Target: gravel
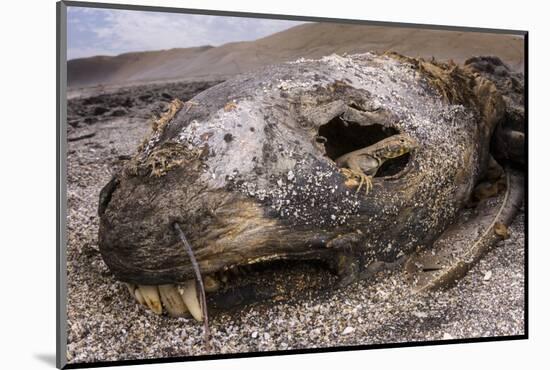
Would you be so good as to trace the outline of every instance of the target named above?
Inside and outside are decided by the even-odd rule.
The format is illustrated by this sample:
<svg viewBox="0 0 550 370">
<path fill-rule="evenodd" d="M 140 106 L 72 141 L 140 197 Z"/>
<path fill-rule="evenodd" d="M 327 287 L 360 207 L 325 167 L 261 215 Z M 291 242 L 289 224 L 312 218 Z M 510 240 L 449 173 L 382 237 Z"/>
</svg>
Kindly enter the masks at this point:
<svg viewBox="0 0 550 370">
<path fill-rule="evenodd" d="M 501 242 L 476 265 L 457 285 L 449 290 L 412 295 L 404 273 L 399 270 L 379 272 L 371 279 L 303 301 L 262 303 L 236 311 L 219 313 L 210 318 L 211 348 L 207 353 L 203 342 L 202 326 L 191 319 L 160 317 L 138 305 L 123 284 L 116 282 L 101 258 L 97 243 L 98 224 L 97 203 L 101 187 L 106 184 L 114 170 L 130 156 L 149 129 L 146 118 L 130 114 L 126 116 L 106 118 L 93 124 L 70 129 L 78 136 L 94 131 L 95 136 L 68 143 L 68 247 L 67 251 L 68 289 L 68 344 L 67 355 L 69 363 L 139 359 L 206 354 L 235 353 L 309 348 L 519 335 L 525 334 L 524 314 L 524 213 L 519 214 L 510 228 L 511 238 Z"/>
</svg>

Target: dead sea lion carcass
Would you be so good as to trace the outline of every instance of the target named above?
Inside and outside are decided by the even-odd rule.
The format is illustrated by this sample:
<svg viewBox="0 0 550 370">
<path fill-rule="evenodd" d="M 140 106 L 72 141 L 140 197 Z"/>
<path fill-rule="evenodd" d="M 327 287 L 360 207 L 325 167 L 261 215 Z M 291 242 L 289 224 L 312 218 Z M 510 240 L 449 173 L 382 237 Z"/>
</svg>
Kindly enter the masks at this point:
<svg viewBox="0 0 550 370">
<path fill-rule="evenodd" d="M 473 68 L 409 58 L 394 54 L 380 55 L 366 54 L 342 57 L 334 55 L 317 60 L 304 60 L 268 67 L 256 72 L 244 74 L 208 89 L 187 102 L 174 101 L 167 112 L 159 119 L 133 159 L 101 190 L 99 210 L 100 219 L 99 242 L 101 255 L 116 278 L 127 283 L 137 299 L 159 314 L 163 306 L 172 314 L 181 314 L 194 298 L 179 299 L 194 288 L 192 266 L 174 229 L 176 222 L 191 244 L 208 289 L 220 292 L 224 289 L 218 273 L 229 268 L 254 266 L 282 260 L 321 260 L 340 274 L 339 286 L 361 277 L 374 261 L 395 261 L 422 246 L 429 246 L 451 225 L 470 199 L 474 187 L 485 174 L 490 158 L 490 143 L 494 130 L 506 117 L 506 102 L 496 85 Z M 345 155 L 368 148 L 384 141 L 383 150 L 396 143 L 393 137 L 406 137 L 410 146 L 393 147 L 394 156 L 385 155 L 383 163 L 370 157 L 353 168 L 338 167 L 351 162 Z M 252 299 L 263 296 L 256 291 L 248 295 Z M 177 284 L 186 284 L 184 291 L 178 290 Z"/>
</svg>

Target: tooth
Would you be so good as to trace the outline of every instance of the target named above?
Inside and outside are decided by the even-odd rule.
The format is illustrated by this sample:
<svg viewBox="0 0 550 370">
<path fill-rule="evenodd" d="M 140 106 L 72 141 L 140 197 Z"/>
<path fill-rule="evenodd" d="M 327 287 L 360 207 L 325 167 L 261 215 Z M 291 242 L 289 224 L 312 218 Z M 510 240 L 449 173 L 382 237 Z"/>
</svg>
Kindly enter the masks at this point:
<svg viewBox="0 0 550 370">
<path fill-rule="evenodd" d="M 128 289 L 128 292 L 129 290 L 131 296 L 137 300 L 138 302 L 139 303 L 145 306 L 146 306 L 145 299 L 144 301 L 143 297 L 137 288 L 138 287 L 134 284 L 128 283 L 124 283 Z"/>
<path fill-rule="evenodd" d="M 160 294 L 160 298 L 163 306 L 167 310 L 170 315 L 175 317 L 184 315 L 188 310 L 184 302 L 175 285 L 168 284 L 166 285 L 159 285 L 158 288 Z"/>
<path fill-rule="evenodd" d="M 128 283 L 124 283 L 128 289 L 128 290 L 132 297 L 135 297 L 134 290 L 135 292 L 136 286 L 135 284 Z"/>
<path fill-rule="evenodd" d="M 139 290 L 147 306 L 155 313 L 160 315 L 162 312 L 162 307 L 157 286 L 143 285 L 139 285 Z"/>
<path fill-rule="evenodd" d="M 220 283 L 215 277 L 208 275 L 204 277 L 204 287 L 206 292 L 214 292 L 218 290 L 220 286 Z"/>
<path fill-rule="evenodd" d="M 138 302 L 139 303 L 144 306 L 147 306 L 145 300 L 140 292 L 140 290 L 139 289 L 135 289 L 133 294 Z"/>
<path fill-rule="evenodd" d="M 188 309 L 191 314 L 197 321 L 202 322 L 203 318 L 202 311 L 199 303 L 196 289 L 195 280 L 188 280 L 185 284 L 184 290 L 182 298 Z"/>
</svg>

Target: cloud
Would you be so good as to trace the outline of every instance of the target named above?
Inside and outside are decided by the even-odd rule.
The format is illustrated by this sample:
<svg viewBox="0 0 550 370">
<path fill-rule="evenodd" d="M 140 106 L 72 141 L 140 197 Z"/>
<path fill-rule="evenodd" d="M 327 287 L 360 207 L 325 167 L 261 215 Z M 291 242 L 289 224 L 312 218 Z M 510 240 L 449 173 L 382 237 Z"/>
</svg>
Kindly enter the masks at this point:
<svg viewBox="0 0 550 370">
<path fill-rule="evenodd" d="M 152 50 L 209 45 L 216 46 L 229 42 L 254 40 L 302 23 L 294 21 L 231 17 L 122 10 L 79 8 L 69 8 L 68 17 L 68 59 L 100 54 L 107 55 L 114 55 L 126 52 Z"/>
</svg>

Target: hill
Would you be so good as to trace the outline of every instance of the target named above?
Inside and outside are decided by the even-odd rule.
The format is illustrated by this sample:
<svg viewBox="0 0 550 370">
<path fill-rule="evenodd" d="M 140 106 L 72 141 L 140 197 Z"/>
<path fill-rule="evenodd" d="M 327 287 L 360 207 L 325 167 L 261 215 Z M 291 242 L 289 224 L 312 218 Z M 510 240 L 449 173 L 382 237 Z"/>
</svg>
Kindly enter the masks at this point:
<svg viewBox="0 0 550 370">
<path fill-rule="evenodd" d="M 216 47 L 209 46 L 129 53 L 113 56 L 99 56 L 69 60 L 67 66 L 69 88 L 99 85 L 113 85 L 168 80 L 216 79 L 224 78 L 265 65 L 303 58 L 317 58 L 334 53 L 360 53 L 368 51 L 382 52 L 392 50 L 409 56 L 432 57 L 439 59 L 452 59 L 459 63 L 472 56 L 483 55 L 497 55 L 517 71 L 523 68 L 523 39 L 518 36 L 470 32 L 432 30 L 329 23 L 306 23 L 254 41 L 229 43 Z"/>
</svg>

